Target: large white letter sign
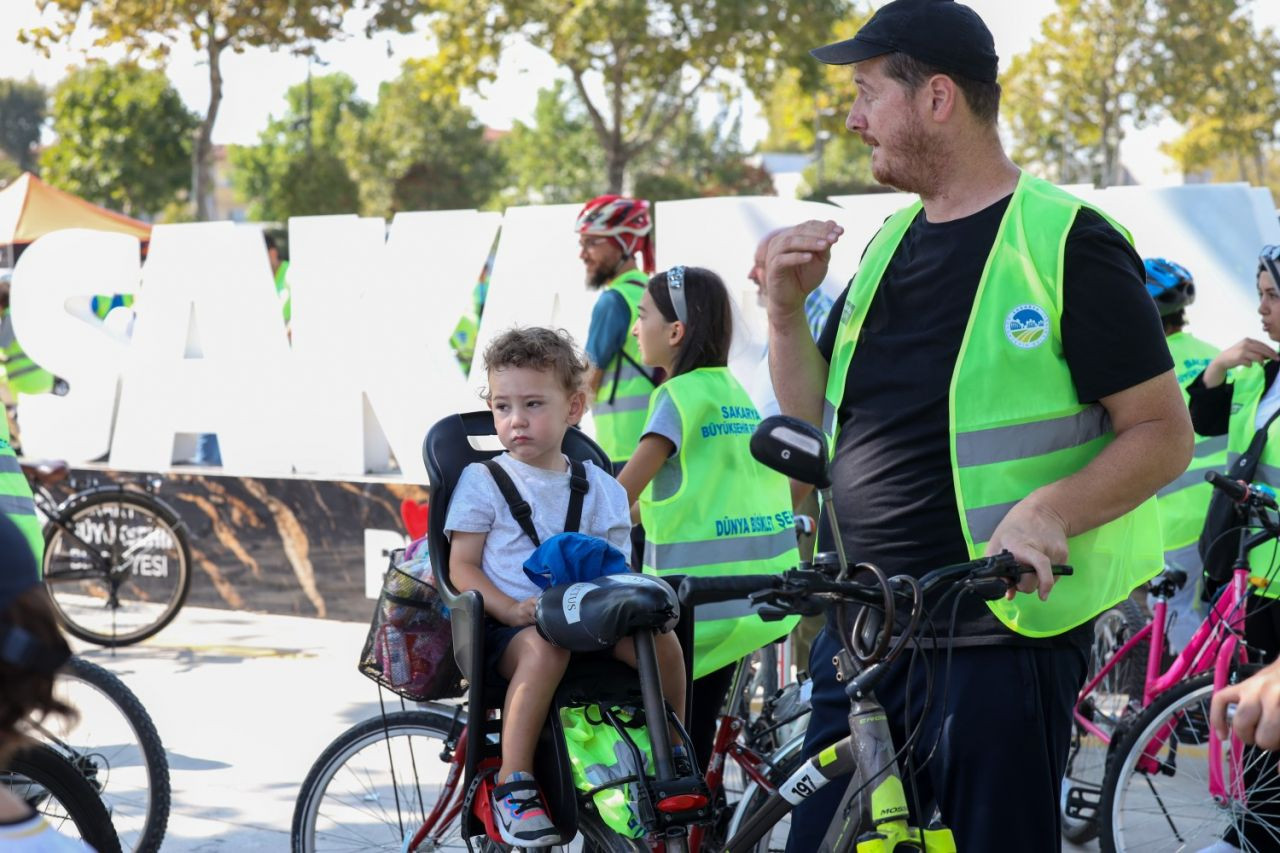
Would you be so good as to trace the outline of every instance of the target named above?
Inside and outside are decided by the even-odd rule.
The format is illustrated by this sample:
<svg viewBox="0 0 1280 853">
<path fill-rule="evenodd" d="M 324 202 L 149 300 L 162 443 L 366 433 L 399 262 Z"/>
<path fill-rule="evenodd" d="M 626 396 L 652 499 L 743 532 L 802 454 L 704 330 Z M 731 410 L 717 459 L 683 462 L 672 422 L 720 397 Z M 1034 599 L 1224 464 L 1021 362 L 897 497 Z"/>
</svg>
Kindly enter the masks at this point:
<svg viewBox="0 0 1280 853">
<path fill-rule="evenodd" d="M 225 222 L 156 226 L 153 231 L 133 335 L 124 375 L 111 461 L 112 467 L 153 471 L 169 468 L 176 433 L 216 433 L 227 472 L 260 475 L 291 472 L 290 448 L 298 426 L 287 401 L 288 345 L 261 232 L 258 228 Z M 199 343 L 201 358 L 186 357 L 189 332 Z"/>
<path fill-rule="evenodd" d="M 90 461 L 107 454 L 110 444 L 118 381 L 125 350 L 123 342 L 106 333 L 100 323 L 89 323 L 69 311 L 68 306 L 88 300 L 94 294 L 136 294 L 140 277 L 140 241 L 128 235 L 81 229 L 55 231 L 36 240 L 22 255 L 14 271 L 10 297 L 15 336 L 31 359 L 69 383 L 67 396 L 40 395 L 19 397 L 24 451 L 29 456 L 63 457 L 72 462 Z"/>
<path fill-rule="evenodd" d="M 355 353 L 362 366 L 358 378 L 369 408 L 367 415 L 377 421 L 404 476 L 409 482 L 428 482 L 421 451 L 424 436 L 432 424 L 449 413 L 476 408 L 476 401 L 448 342 L 459 317 L 472 310 L 472 292 L 480 276 L 502 219 L 501 214 L 462 210 L 456 211 L 401 213 L 394 217 L 386 245 L 365 281 Z M 374 448 L 367 424 L 365 436 L 366 470 L 387 471 L 390 459 L 369 454 Z"/>
</svg>

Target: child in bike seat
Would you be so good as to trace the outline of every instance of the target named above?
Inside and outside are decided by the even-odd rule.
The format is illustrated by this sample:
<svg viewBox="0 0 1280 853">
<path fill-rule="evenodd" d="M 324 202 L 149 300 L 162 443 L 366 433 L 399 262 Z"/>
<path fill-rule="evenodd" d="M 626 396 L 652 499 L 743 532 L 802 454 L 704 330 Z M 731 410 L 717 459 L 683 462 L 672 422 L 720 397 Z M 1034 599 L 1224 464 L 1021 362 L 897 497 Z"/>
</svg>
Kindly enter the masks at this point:
<svg viewBox="0 0 1280 853">
<path fill-rule="evenodd" d="M 7 766 L 12 755 L 28 742 L 18 727 L 23 721 L 52 715 L 75 715 L 71 709 L 53 696 L 54 675 L 71 653 L 60 632 L 47 594 L 40 582 L 35 558 L 24 534 L 7 518 L 0 514 L 0 770 Z M 16 794 L 0 784 L 0 849 L 16 852 L 27 851 L 92 853 L 88 845 L 59 835 L 49 823 Z"/>
<path fill-rule="evenodd" d="M 477 462 L 464 469 L 450 501 L 445 528 L 451 542 L 449 569 L 452 582 L 461 590 L 478 590 L 484 600 L 486 668 L 509 682 L 502 712 L 502 761 L 493 798 L 494 819 L 506 843 L 527 847 L 561 844 L 531 771 L 536 741 L 548 713 L 553 695 L 569 663 L 570 653 L 545 641 L 533 626 L 536 602 L 541 589 L 526 576 L 522 565 L 536 547 L 510 511 L 493 471 Z M 495 458 L 502 472 L 532 509 L 532 522 L 541 542 L 564 530 L 571 497 L 570 462 L 560 451 L 564 435 L 585 413 L 584 377 L 589 368 L 567 333 L 537 327 L 505 331 L 489 345 L 483 355 L 488 381 L 485 398 L 493 414 L 495 430 L 506 452 Z M 626 492 L 609 473 L 586 462 L 587 491 L 582 500 L 579 533 L 603 538 L 627 556 L 630 550 L 630 511 Z M 671 632 L 655 637 L 664 697 L 678 713 L 684 710 L 685 675 L 680 644 Z M 613 656 L 635 666 L 634 646 L 629 637 L 613 647 Z"/>
</svg>

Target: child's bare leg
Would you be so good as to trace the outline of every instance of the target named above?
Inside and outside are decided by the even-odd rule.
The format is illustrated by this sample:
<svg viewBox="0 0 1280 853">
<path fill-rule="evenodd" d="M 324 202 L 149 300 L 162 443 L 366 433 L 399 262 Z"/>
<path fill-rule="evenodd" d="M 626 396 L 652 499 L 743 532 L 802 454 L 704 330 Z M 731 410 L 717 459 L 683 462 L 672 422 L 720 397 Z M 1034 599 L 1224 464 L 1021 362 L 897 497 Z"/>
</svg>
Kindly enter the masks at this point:
<svg viewBox="0 0 1280 853">
<path fill-rule="evenodd" d="M 659 673 L 662 681 L 662 694 L 683 724 L 685 720 L 686 684 L 686 676 L 682 649 L 674 632 L 656 634 L 654 643 Z M 615 657 L 633 667 L 637 666 L 634 641 L 628 636 L 615 645 L 614 650 Z M 677 735 L 673 728 L 672 735 Z"/>
<path fill-rule="evenodd" d="M 553 695 L 565 672 L 570 656 L 568 651 L 551 645 L 541 638 L 533 627 L 528 627 L 513 638 L 501 657 L 498 670 L 509 682 L 504 704 L 502 722 L 502 762 L 497 781 L 505 781 L 511 773 L 519 771 L 532 773 L 533 758 L 538 735 L 547 717 Z"/>
</svg>

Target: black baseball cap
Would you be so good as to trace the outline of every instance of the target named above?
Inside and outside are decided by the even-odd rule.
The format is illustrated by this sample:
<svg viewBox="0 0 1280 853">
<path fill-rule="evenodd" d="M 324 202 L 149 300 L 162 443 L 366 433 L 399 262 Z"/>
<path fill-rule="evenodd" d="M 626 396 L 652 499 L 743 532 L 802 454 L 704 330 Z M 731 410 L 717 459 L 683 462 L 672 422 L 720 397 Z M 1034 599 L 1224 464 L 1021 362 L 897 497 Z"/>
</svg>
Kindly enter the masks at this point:
<svg viewBox="0 0 1280 853">
<path fill-rule="evenodd" d="M 998 60 L 992 34 L 980 17 L 969 7 L 951 0 L 894 0 L 880 8 L 853 38 L 814 49 L 810 53 L 824 64 L 847 65 L 890 53 L 901 52 L 932 66 L 983 82 L 997 82 Z"/>
</svg>

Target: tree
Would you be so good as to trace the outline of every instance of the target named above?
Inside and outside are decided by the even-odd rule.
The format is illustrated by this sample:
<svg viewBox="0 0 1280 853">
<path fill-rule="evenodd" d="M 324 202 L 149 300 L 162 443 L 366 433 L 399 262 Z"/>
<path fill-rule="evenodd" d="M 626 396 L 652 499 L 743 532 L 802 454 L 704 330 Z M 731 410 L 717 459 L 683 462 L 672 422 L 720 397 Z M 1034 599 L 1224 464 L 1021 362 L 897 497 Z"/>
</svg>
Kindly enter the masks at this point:
<svg viewBox="0 0 1280 853">
<path fill-rule="evenodd" d="M 358 5 L 375 11 L 368 30 L 390 27 L 407 30 L 419 0 L 168 0 L 96 0 L 36 0 L 40 10 L 53 9 L 55 21 L 20 33 L 19 39 L 47 52 L 49 44 L 70 39 L 80 23 L 82 12 L 87 12 L 87 25 L 100 34 L 94 43 L 99 49 L 121 44 L 132 58 L 145 56 L 163 61 L 175 41 L 188 41 L 203 57 L 208 66 L 210 96 L 208 107 L 198 126 L 193 147 L 192 184 L 197 219 L 206 220 L 212 217 L 212 133 L 223 97 L 221 61 L 227 52 L 239 53 L 250 47 L 289 48 L 302 52 L 313 50 L 313 45 L 339 35 L 345 14 Z"/>
<path fill-rule="evenodd" d="M 57 85 L 53 94 L 52 128 L 58 139 L 40 155 L 42 174 L 49 183 L 94 202 L 134 215 L 149 214 L 159 211 L 188 185 L 192 131 L 199 120 L 188 110 L 163 73 L 128 64 L 112 66 L 96 62 L 71 74 Z"/>
<path fill-rule="evenodd" d="M 369 105 L 355 96 L 356 85 L 348 75 L 337 73 L 314 78 L 290 88 L 286 94 L 286 110 L 280 118 L 271 117 L 256 146 L 237 146 L 231 149 L 232 178 L 237 189 L 250 203 L 250 214 L 255 220 L 284 221 L 292 216 L 355 212 L 359 204 L 358 189 L 342 158 L 338 127 L 345 121 L 361 122 L 369 115 Z"/>
<path fill-rule="evenodd" d="M 550 87 L 539 91 L 532 124 L 515 121 L 511 131 L 500 142 L 499 147 L 507 162 L 512 185 L 502 196 L 508 204 L 549 204 L 579 202 L 601 194 L 604 158 L 584 108 L 562 80 Z"/>
<path fill-rule="evenodd" d="M 771 195 L 774 191 L 771 177 L 760 167 L 750 164 L 740 139 L 741 113 L 730 118 L 730 106 L 724 103 L 715 120 L 703 127 L 692 113 L 681 115 L 673 128 L 636 162 L 635 192 L 637 196 L 653 201 L 711 196 L 746 195 Z"/>
<path fill-rule="evenodd" d="M 36 164 L 36 150 L 46 115 L 47 92 L 33 79 L 24 80 L 0 80 L 0 149 L 20 170 L 34 171 Z"/>
<path fill-rule="evenodd" d="M 1163 148 L 1186 172 L 1219 169 L 1227 162 L 1234 163 L 1237 178 L 1264 185 L 1269 181 L 1268 160 L 1277 142 L 1275 105 L 1280 99 L 1280 59 L 1274 50 L 1277 34 L 1269 28 L 1258 31 L 1242 0 L 1168 0 L 1159 6 L 1152 66 L 1164 110 L 1186 127 L 1183 136 Z"/>
<path fill-rule="evenodd" d="M 345 161 L 358 186 L 362 213 L 372 216 L 388 216 L 398 211 L 470 208 L 486 205 L 504 183 L 504 162 L 496 145 L 484 139 L 484 128 L 468 108 L 462 105 L 453 91 L 440 80 L 432 66 L 411 59 L 397 79 L 381 85 L 377 103 L 365 121 L 355 121 L 349 113 L 339 128 Z"/>
<path fill-rule="evenodd" d="M 681 115 L 692 110 L 700 93 L 709 86 L 740 79 L 752 91 L 762 96 L 782 69 L 793 64 L 816 76 L 816 64 L 805 51 L 828 40 L 836 22 L 850 13 L 850 0 L 807 0 L 802 4 L 781 0 L 725 0 L 713 3 L 686 3 L 667 0 L 572 0 L 562 4 L 541 0 L 425 0 L 439 52 L 432 60 L 456 86 L 472 86 L 493 76 L 504 45 L 518 37 L 541 49 L 569 72 L 574 89 L 581 100 L 605 162 L 603 189 L 620 193 L 633 160 L 651 147 Z"/>
<path fill-rule="evenodd" d="M 1069 183 L 1088 179 L 1101 187 L 1116 182 L 1120 174 L 1119 150 L 1127 123 L 1142 124 L 1150 115 L 1155 104 L 1149 61 L 1153 41 L 1152 24 L 1146 0 L 1058 0 L 1057 9 L 1042 21 L 1041 35 L 1027 52 L 1014 58 L 1004 80 L 1006 92 L 1003 109 L 1014 137 L 1014 158 L 1053 180 Z"/>
</svg>

